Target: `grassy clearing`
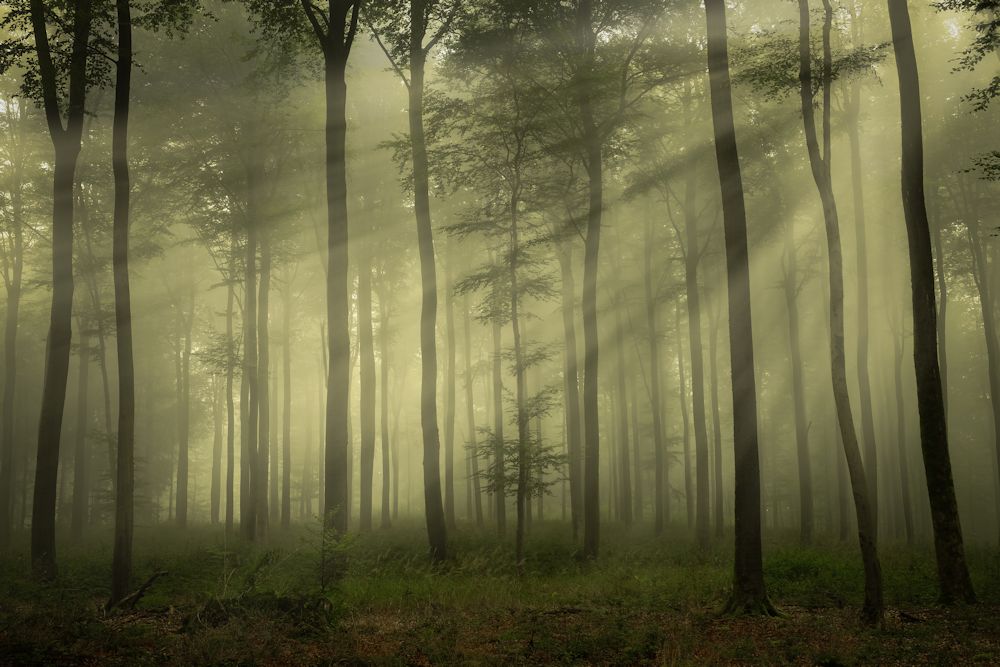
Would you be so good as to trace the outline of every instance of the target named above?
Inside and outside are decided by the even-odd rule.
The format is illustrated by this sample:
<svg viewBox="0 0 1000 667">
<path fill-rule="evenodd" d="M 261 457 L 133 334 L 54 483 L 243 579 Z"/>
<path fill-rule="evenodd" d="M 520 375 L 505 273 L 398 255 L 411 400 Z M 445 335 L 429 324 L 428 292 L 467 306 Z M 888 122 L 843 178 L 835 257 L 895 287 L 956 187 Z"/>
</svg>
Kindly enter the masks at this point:
<svg viewBox="0 0 1000 667">
<path fill-rule="evenodd" d="M 981 606 L 946 611 L 935 606 L 934 563 L 929 548 L 884 547 L 882 553 L 890 612 L 884 630 L 862 630 L 856 620 L 863 582 L 855 549 L 831 543 L 805 549 L 783 539 L 767 545 L 766 573 L 771 594 L 784 615 L 776 619 L 717 618 L 730 579 L 729 541 L 717 543 L 706 553 L 696 552 L 683 532 L 657 540 L 646 534 L 607 527 L 601 559 L 592 563 L 580 562 L 565 526 L 534 527 L 527 563 L 519 570 L 508 547 L 490 534 L 467 529 L 452 537 L 454 558 L 442 568 L 428 564 L 422 526 L 415 523 L 348 539 L 345 544 L 323 549 L 322 531 L 308 526 L 274 534 L 266 547 L 247 545 L 220 530 L 139 529 L 136 538 L 136 581 L 166 570 L 133 611 L 106 614 L 101 610 L 107 594 L 111 536 L 102 534 L 79 546 L 62 548 L 58 583 L 43 586 L 28 581 L 26 556 L 19 552 L 0 561 L 0 662 L 19 665 L 140 664 L 686 664 L 703 663 L 848 665 L 859 664 L 1000 664 L 1000 552 L 978 548 L 969 553 Z"/>
</svg>

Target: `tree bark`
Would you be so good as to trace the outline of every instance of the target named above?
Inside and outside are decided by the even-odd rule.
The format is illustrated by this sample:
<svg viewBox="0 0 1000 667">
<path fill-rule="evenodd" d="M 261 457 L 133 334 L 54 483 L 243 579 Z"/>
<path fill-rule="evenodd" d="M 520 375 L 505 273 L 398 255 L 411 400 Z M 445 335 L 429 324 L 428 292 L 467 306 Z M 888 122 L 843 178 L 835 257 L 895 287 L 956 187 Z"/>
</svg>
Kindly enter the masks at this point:
<svg viewBox="0 0 1000 667">
<path fill-rule="evenodd" d="M 69 79 L 69 97 L 66 127 L 63 126 L 59 104 L 58 82 L 49 47 L 44 3 L 40 0 L 31 0 L 30 12 L 46 118 L 55 153 L 53 169 L 52 258 L 52 292 L 39 425 L 31 526 L 31 558 L 33 574 L 38 578 L 51 580 L 56 574 L 55 551 L 55 525 L 58 464 L 70 355 L 74 282 L 73 275 L 73 196 L 76 167 L 81 144 L 87 85 L 87 53 L 92 21 L 91 0 L 76 0 L 74 6 Z"/>
<path fill-rule="evenodd" d="M 811 63 L 810 20 L 808 0 L 799 0 L 800 36 L 800 101 L 811 171 L 822 202 L 828 253 L 830 301 L 830 334 L 832 381 L 837 416 L 854 497 L 860 546 L 865 576 L 865 596 L 861 620 L 870 626 L 882 623 L 884 608 L 880 565 L 876 548 L 875 516 L 869 498 L 870 491 L 854 424 L 847 382 L 845 353 L 843 264 L 838 214 L 833 191 L 830 169 L 830 110 L 832 81 L 830 35 L 832 23 L 832 7 L 828 0 L 824 0 L 822 89 L 823 93 L 823 151 L 821 155 L 814 117 Z"/>
<path fill-rule="evenodd" d="M 644 232 L 644 268 L 643 272 L 650 365 L 650 409 L 652 420 L 655 468 L 654 509 L 654 531 L 657 536 L 662 534 L 666 523 L 669 522 L 669 492 L 667 488 L 666 462 L 661 415 L 662 400 L 660 386 L 659 340 L 657 325 L 657 296 L 654 289 L 652 256 L 655 240 L 653 216 L 647 216 Z"/>
<path fill-rule="evenodd" d="M 789 331 L 790 362 L 798 470 L 799 492 L 799 514 L 800 542 L 804 545 L 810 544 L 813 538 L 814 516 L 810 453 L 808 434 L 809 428 L 807 419 L 804 382 L 803 377 L 804 365 L 801 347 L 800 320 L 798 305 L 800 286 L 797 265 L 797 250 L 795 240 L 793 217 L 786 222 L 785 245 L 785 261 L 784 290 Z"/>
<path fill-rule="evenodd" d="M 429 197 L 429 170 L 423 121 L 425 51 L 423 41 L 426 26 L 423 0 L 410 0 L 410 59 L 409 120 L 413 167 L 415 209 L 422 284 L 422 302 L 420 328 L 422 373 L 421 388 L 421 421 L 423 440 L 423 463 L 424 497 L 427 530 L 432 561 L 443 561 L 447 556 L 447 531 L 441 491 L 440 458 L 440 442 L 437 418 L 437 352 L 436 347 L 437 285 L 434 244 Z"/>
<path fill-rule="evenodd" d="M 270 387 L 270 365 L 269 302 L 272 264 L 269 233 L 265 230 L 260 230 L 260 270 L 259 293 L 256 312 L 257 316 L 257 359 L 258 441 L 256 460 L 255 489 L 255 501 L 256 539 L 262 541 L 266 539 L 269 528 L 269 488 L 271 448 L 270 435 L 271 406 Z"/>
<path fill-rule="evenodd" d="M 449 529 L 456 529 L 454 463 L 455 455 L 454 450 L 455 438 L 456 404 L 456 332 L 453 301 L 454 299 L 452 273 L 453 252 L 449 240 L 445 261 L 445 303 L 447 350 L 447 358 L 445 424 L 445 483 L 444 506 L 447 525 Z"/>
<path fill-rule="evenodd" d="M 89 332 L 78 320 L 78 327 L 81 331 L 78 346 L 77 356 L 78 360 L 77 381 L 76 411 L 73 490 L 71 516 L 71 536 L 74 542 L 78 542 L 82 539 L 89 512 L 90 477 L 89 472 L 89 450 L 87 443 L 89 424 L 88 406 L 90 357 L 92 353 Z"/>
<path fill-rule="evenodd" d="M 710 313 L 709 357 L 710 361 L 710 389 L 713 430 L 713 440 L 714 462 L 713 470 L 714 480 L 714 512 L 715 534 L 718 539 L 724 536 L 724 503 L 722 453 L 721 417 L 719 401 L 718 346 L 718 316 L 714 307 Z"/>
<path fill-rule="evenodd" d="M 281 527 L 286 530 L 290 527 L 291 517 L 291 470 L 292 466 L 291 453 L 292 385 L 291 378 L 292 298 L 291 275 L 286 278 L 283 300 L 283 329 L 282 350 L 283 388 L 282 393 L 283 407 L 282 430 L 282 474 L 281 497 Z"/>
<path fill-rule="evenodd" d="M 932 516 L 941 602 L 973 602 L 975 597 L 967 567 L 952 474 L 938 356 L 933 263 L 924 189 L 921 101 L 916 61 L 906 0 L 887 0 L 900 94 L 902 150 L 901 190 L 908 240 L 912 294 L 914 354 L 922 451 Z"/>
<path fill-rule="evenodd" d="M 582 477 L 581 424 L 579 388 L 579 377 L 575 320 L 575 284 L 572 267 L 572 249 L 564 243 L 557 250 L 561 279 L 561 311 L 563 327 L 564 349 L 564 399 L 569 472 L 570 499 L 571 519 L 574 541 L 578 538 L 583 508 Z"/>
<path fill-rule="evenodd" d="M 467 295 L 463 300 L 464 350 L 465 400 L 466 404 L 469 441 L 466 446 L 469 462 L 470 478 L 469 483 L 472 488 L 472 498 L 475 511 L 475 521 L 477 527 L 482 527 L 484 523 L 478 445 L 478 437 L 475 420 L 474 385 L 472 366 L 471 321 Z"/>
<path fill-rule="evenodd" d="M 360 348 L 360 422 L 361 437 L 360 458 L 360 530 L 369 532 L 373 526 L 373 497 L 375 442 L 375 407 L 376 379 L 372 313 L 372 291 L 371 268 L 367 261 L 362 261 L 359 266 L 358 297 L 358 336 Z"/>
<path fill-rule="evenodd" d="M 728 612 L 774 614 L 766 594 L 762 563 L 760 501 L 760 484 L 755 377 L 753 349 L 747 230 L 743 189 L 735 131 L 729 70 L 725 0 L 706 0 L 705 5 L 708 41 L 708 62 L 715 147 L 722 197 L 728 284 L 730 351 L 732 376 L 735 466 L 735 547 L 733 592 L 725 607 Z"/>
<path fill-rule="evenodd" d="M 381 515 L 381 528 L 386 529 L 391 526 L 391 512 L 390 499 L 391 483 L 390 457 L 391 453 L 390 440 L 389 399 L 389 349 L 390 345 L 389 308 L 387 297 L 389 291 L 385 285 L 381 285 L 382 289 L 379 292 L 379 326 L 381 391 L 380 396 L 380 412 L 382 471 Z M 382 281 L 386 278 L 383 272 Z"/>
</svg>

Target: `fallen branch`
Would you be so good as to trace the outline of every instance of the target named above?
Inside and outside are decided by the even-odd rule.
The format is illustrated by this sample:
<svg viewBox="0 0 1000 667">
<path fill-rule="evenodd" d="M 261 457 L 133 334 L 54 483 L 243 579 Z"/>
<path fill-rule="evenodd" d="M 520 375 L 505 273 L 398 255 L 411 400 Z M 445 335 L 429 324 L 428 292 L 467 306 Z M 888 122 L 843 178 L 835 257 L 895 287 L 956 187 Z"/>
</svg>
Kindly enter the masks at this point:
<svg viewBox="0 0 1000 667">
<path fill-rule="evenodd" d="M 133 610 L 135 606 L 157 579 L 168 574 L 168 571 L 159 571 L 154 573 L 135 591 L 118 602 L 107 606 L 108 611 L 118 608 L 125 610 Z"/>
</svg>

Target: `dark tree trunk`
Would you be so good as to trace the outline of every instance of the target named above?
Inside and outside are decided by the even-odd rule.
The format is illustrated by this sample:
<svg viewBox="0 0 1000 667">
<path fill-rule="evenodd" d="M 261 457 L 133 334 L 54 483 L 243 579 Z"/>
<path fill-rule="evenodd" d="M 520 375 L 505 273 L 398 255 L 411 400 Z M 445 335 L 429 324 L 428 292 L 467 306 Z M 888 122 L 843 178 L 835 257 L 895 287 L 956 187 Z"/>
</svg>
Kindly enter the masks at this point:
<svg viewBox="0 0 1000 667">
<path fill-rule="evenodd" d="M 785 262 L 784 289 L 789 330 L 790 362 L 798 470 L 799 492 L 799 516 L 800 542 L 805 545 L 812 543 L 814 520 L 810 454 L 808 435 L 809 427 L 807 419 L 804 382 L 803 377 L 804 365 L 801 347 L 800 322 L 798 303 L 800 291 L 800 279 L 797 267 L 797 253 L 792 217 L 786 222 L 785 245 Z"/>
<path fill-rule="evenodd" d="M 74 434 L 74 464 L 73 491 L 71 515 L 71 537 L 75 543 L 82 539 L 89 511 L 89 495 L 90 491 L 89 458 L 90 453 L 87 444 L 89 421 L 88 407 L 90 358 L 92 353 L 89 332 L 78 320 L 80 332 L 77 355 L 78 360 L 76 408 L 76 422 Z"/>
<path fill-rule="evenodd" d="M 583 474 L 581 444 L 581 424 L 576 330 L 575 325 L 575 284 L 572 267 L 572 252 L 570 247 L 564 244 L 560 246 L 557 252 L 561 275 L 561 311 L 563 327 L 564 349 L 564 398 L 567 448 L 568 452 L 571 519 L 574 539 L 578 539 L 579 529 L 583 508 L 582 478 Z"/>
<path fill-rule="evenodd" d="M 902 142 L 902 165 L 901 184 L 904 213 L 908 234 L 912 295 L 914 353 L 922 450 L 933 524 L 941 599 L 943 603 L 972 602 L 975 598 L 966 563 L 950 459 L 941 378 L 939 374 L 933 264 L 924 190 L 921 102 L 916 61 L 906 0 L 887 0 L 900 92 Z"/>
<path fill-rule="evenodd" d="M 830 300 L 829 306 L 832 383 L 837 416 L 854 497 L 860 547 L 865 575 L 865 597 L 862 613 L 863 622 L 873 625 L 880 624 L 883 616 L 883 599 L 881 570 L 876 548 L 875 516 L 868 496 L 870 492 L 855 429 L 847 382 L 845 353 L 843 266 L 839 221 L 830 172 L 830 109 L 832 84 L 830 34 L 832 22 L 832 7 L 828 0 L 824 0 L 822 89 L 823 93 L 823 151 L 821 155 L 814 118 L 809 15 L 808 0 L 799 0 L 800 20 L 800 97 L 806 141 L 812 174 L 822 202 L 828 251 Z"/>
<path fill-rule="evenodd" d="M 447 557 L 447 531 L 441 489 L 440 460 L 440 442 L 437 417 L 437 351 L 436 347 L 437 285 L 434 244 L 429 197 L 429 170 L 423 121 L 424 72 L 426 53 L 423 43 L 425 28 L 424 0 L 412 0 L 410 4 L 411 41 L 410 46 L 409 124 L 412 150 L 415 207 L 422 287 L 422 301 L 420 331 L 422 372 L 421 389 L 421 420 L 423 440 L 423 469 L 425 513 L 431 558 L 439 562 Z"/>
<path fill-rule="evenodd" d="M 361 434 L 360 457 L 360 530 L 369 532 L 373 526 L 373 485 L 374 481 L 376 388 L 375 356 L 373 334 L 371 269 L 369 263 L 363 261 L 359 267 L 358 296 L 358 336 L 360 348 L 360 428 Z"/>
<path fill-rule="evenodd" d="M 529 417 L 527 409 L 526 369 L 524 360 L 519 309 L 520 304 L 518 266 L 521 251 L 520 246 L 518 220 L 519 184 L 515 184 L 509 207 L 510 221 L 509 259 L 510 301 L 510 319 L 513 343 L 515 386 L 516 420 L 518 444 L 518 482 L 516 492 L 516 512 L 515 561 L 519 566 L 523 565 L 525 530 L 526 520 L 530 520 L 530 497 L 528 488 L 531 474 L 530 468 Z"/>
<path fill-rule="evenodd" d="M 92 16 L 90 0 L 77 0 L 74 4 L 67 124 L 63 127 L 59 104 L 58 82 L 49 47 L 44 3 L 40 0 L 30 0 L 31 19 L 47 124 L 55 151 L 53 168 L 52 257 L 52 292 L 39 425 L 31 526 L 31 558 L 33 574 L 38 578 L 51 579 L 56 575 L 55 550 L 55 528 L 57 483 L 60 443 L 70 358 L 74 282 L 73 275 L 73 196 L 76 167 L 81 144 L 87 85 L 87 56 Z"/>
<path fill-rule="evenodd" d="M 937 320 L 936 324 L 937 328 L 939 357 L 939 364 L 945 417 L 947 423 L 948 407 L 947 320 L 948 300 L 948 294 L 941 226 L 938 224 L 934 230 L 934 241 L 937 264 L 938 306 Z"/>
<path fill-rule="evenodd" d="M 760 484 L 755 377 L 753 350 L 747 231 L 743 189 L 733 115 L 728 55 L 725 0 L 705 0 L 708 41 L 708 61 L 715 146 L 722 196 L 728 283 L 730 350 L 732 375 L 735 466 L 735 547 L 733 592 L 726 606 L 727 611 L 743 613 L 773 613 L 764 585 L 761 542 Z"/>
</svg>

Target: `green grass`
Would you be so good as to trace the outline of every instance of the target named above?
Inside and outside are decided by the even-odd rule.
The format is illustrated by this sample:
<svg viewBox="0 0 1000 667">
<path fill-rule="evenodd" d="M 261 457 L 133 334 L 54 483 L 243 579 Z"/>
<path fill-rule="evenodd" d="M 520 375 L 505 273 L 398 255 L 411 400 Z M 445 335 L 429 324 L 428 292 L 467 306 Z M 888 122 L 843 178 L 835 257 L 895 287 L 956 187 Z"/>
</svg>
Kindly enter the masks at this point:
<svg viewBox="0 0 1000 667">
<path fill-rule="evenodd" d="M 995 549 L 973 548 L 968 555 L 981 605 L 951 610 L 936 608 L 933 554 L 928 547 L 882 546 L 888 613 L 885 629 L 867 631 L 855 621 L 863 587 L 857 549 L 833 543 L 804 548 L 784 538 L 765 546 L 765 574 L 772 599 L 784 614 L 778 619 L 718 618 L 731 578 L 731 542 L 727 539 L 700 553 L 683 530 L 658 539 L 641 530 L 605 526 L 601 557 L 595 562 L 581 562 L 566 525 L 535 525 L 523 567 L 515 565 L 509 543 L 468 527 L 451 536 L 452 559 L 440 566 L 430 565 L 422 524 L 402 522 L 391 530 L 351 537 L 328 552 L 324 569 L 319 527 L 301 526 L 287 532 L 275 529 L 266 545 L 249 545 L 219 529 L 139 528 L 136 535 L 136 586 L 158 570 L 169 573 L 156 581 L 134 611 L 105 614 L 111 535 L 101 532 L 81 545 L 61 545 L 58 581 L 42 585 L 29 580 L 26 554 L 16 551 L 0 561 L 0 664 L 327 664 L 336 662 L 387 664 L 846 664 L 1000 664 L 1000 641 L 994 620 L 1000 608 L 1000 553 Z"/>
</svg>

